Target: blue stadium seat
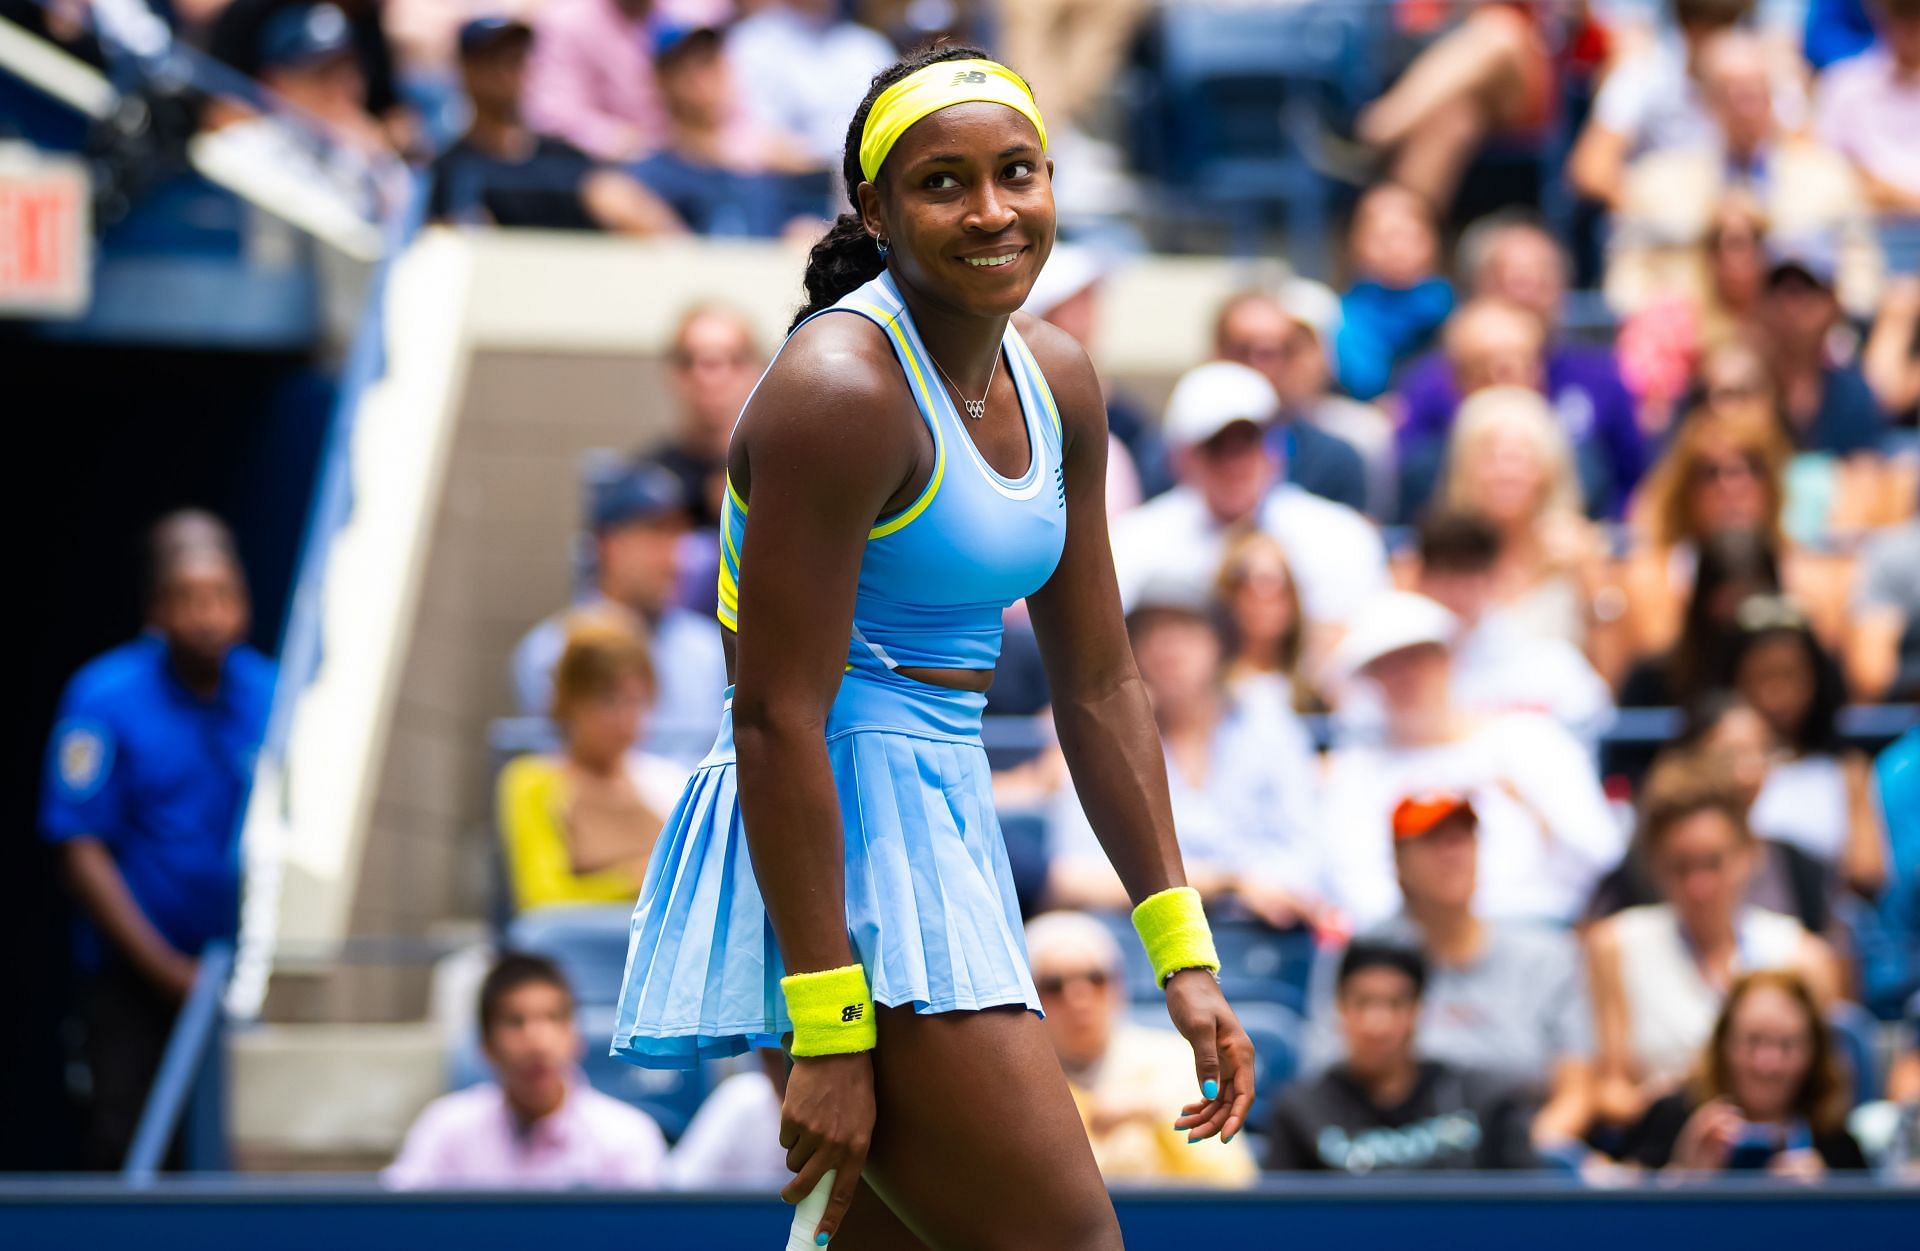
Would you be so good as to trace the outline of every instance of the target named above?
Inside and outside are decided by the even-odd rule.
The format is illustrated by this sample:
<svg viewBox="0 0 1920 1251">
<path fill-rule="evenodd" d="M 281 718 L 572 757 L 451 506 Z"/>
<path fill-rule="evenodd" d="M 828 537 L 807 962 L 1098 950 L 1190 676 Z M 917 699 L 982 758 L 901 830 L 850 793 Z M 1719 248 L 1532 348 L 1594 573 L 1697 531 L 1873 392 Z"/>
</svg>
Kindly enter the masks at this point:
<svg viewBox="0 0 1920 1251">
<path fill-rule="evenodd" d="M 1297 257 L 1324 256 L 1333 185 L 1315 166 L 1314 147 L 1324 127 L 1345 123 L 1371 94 L 1375 78 L 1366 6 L 1305 0 L 1292 5 L 1179 5 L 1166 8 L 1159 29 L 1160 112 L 1159 141 L 1164 168 L 1151 171 L 1176 187 L 1175 194 L 1226 212 L 1241 230 L 1241 250 L 1258 241 L 1248 233 L 1272 208 L 1284 208 Z"/>
<path fill-rule="evenodd" d="M 1045 815 L 1035 811 L 1002 810 L 996 814 L 1005 842 L 1016 894 L 1023 915 L 1033 915 L 1044 893 L 1048 862 Z"/>
<path fill-rule="evenodd" d="M 1244 1003 L 1277 1003 L 1297 1011 L 1303 1008 L 1314 955 L 1313 937 L 1308 931 L 1276 931 L 1256 921 L 1223 919 L 1214 922 L 1214 937 L 1221 960 L 1221 984 L 1236 1007 Z"/>
<path fill-rule="evenodd" d="M 518 915 L 507 929 L 507 941 L 510 948 L 547 957 L 560 966 L 572 986 L 576 1001 L 583 1005 L 611 1005 L 617 1001 L 625 964 L 631 911 L 623 905 L 542 908 Z"/>
<path fill-rule="evenodd" d="M 1882 1082 L 1878 1061 L 1877 1042 L 1878 1022 L 1871 1012 L 1859 1004 L 1843 1002 L 1833 1005 L 1828 1012 L 1828 1021 L 1834 1042 L 1842 1056 L 1851 1081 L 1850 1104 L 1856 1107 L 1880 1097 Z"/>
</svg>

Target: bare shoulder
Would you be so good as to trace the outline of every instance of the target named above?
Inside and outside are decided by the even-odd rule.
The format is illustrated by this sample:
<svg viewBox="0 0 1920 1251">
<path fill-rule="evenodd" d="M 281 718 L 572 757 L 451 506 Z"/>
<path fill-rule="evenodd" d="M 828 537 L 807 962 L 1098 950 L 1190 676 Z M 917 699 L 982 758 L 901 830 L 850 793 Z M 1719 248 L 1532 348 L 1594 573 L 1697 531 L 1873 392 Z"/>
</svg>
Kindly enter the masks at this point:
<svg viewBox="0 0 1920 1251">
<path fill-rule="evenodd" d="M 1616 917 L 1608 917 L 1597 921 L 1587 928 L 1585 944 L 1591 957 L 1597 962 L 1605 962 L 1610 966 L 1618 959 L 1621 948 L 1621 939 Z"/>
<path fill-rule="evenodd" d="M 1105 432 L 1105 402 L 1100 383 L 1088 354 L 1079 342 L 1065 332 L 1042 319 L 1023 313 L 1015 313 L 1014 324 L 1039 366 L 1062 414 L 1063 422 L 1069 429 L 1080 430 L 1092 425 Z"/>
<path fill-rule="evenodd" d="M 756 477 L 790 467 L 823 481 L 843 483 L 847 474 L 871 474 L 894 483 L 911 467 L 918 423 L 903 421 L 900 414 L 913 408 L 912 398 L 882 330 L 867 318 L 856 315 L 819 317 L 803 326 L 788 340 L 744 411 L 735 438 L 736 457 L 743 446 Z"/>
</svg>

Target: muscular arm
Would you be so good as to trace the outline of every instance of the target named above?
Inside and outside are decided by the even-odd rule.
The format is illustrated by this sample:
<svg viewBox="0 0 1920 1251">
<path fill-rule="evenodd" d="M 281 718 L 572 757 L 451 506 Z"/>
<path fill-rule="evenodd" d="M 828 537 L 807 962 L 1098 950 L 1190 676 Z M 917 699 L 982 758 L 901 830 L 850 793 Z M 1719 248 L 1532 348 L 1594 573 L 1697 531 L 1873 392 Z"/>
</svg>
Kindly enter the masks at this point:
<svg viewBox="0 0 1920 1251">
<path fill-rule="evenodd" d="M 866 532 L 916 467 L 915 430 L 901 419 L 901 405 L 910 403 L 880 368 L 878 330 L 854 317 L 823 317 L 800 332 L 742 417 L 731 456 L 733 482 L 749 497 L 741 570 L 733 720 L 741 811 L 754 870 L 789 973 L 836 968 L 853 962 L 846 924 L 841 813 L 824 737 L 825 722 L 842 677 Z"/>
<path fill-rule="evenodd" d="M 96 838 L 77 837 L 62 844 L 64 868 L 70 888 L 87 913 L 117 950 L 149 981 L 181 998 L 191 989 L 197 966 L 195 961 L 172 946 L 152 924 L 137 903 L 106 846 Z"/>
<path fill-rule="evenodd" d="M 1027 601 L 1050 684 L 1058 740 L 1089 821 L 1133 902 L 1187 881 L 1175 839 L 1161 743 L 1125 631 L 1113 565 L 1104 498 L 1107 433 L 1104 404 L 1097 379 L 1084 353 L 1057 330 L 1023 320 L 1021 326 L 1051 385 L 1064 426 L 1068 534 L 1060 564 L 1046 586 Z"/>
</svg>

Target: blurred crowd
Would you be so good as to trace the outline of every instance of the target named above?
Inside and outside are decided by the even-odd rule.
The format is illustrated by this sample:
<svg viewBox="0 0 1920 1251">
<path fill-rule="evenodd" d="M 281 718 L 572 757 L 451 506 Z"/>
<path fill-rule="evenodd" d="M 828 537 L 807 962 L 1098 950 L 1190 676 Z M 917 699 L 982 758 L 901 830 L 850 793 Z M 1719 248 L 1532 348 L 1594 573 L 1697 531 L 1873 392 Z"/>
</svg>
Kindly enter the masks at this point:
<svg viewBox="0 0 1920 1251">
<path fill-rule="evenodd" d="M 1910 1169 L 1920 1078 L 1920 433 L 1920 0 L 1382 1 L 1406 55 L 1390 87 L 1321 145 L 1354 185 L 1337 283 L 1294 277 L 1233 293 L 1157 415 L 1121 385 L 1111 388 L 1110 529 L 1130 638 L 1163 740 L 1179 843 L 1211 913 L 1284 972 L 1241 995 L 1266 1050 L 1256 1135 L 1188 1152 L 1170 1126 L 1191 1064 L 1147 1011 L 1123 941 L 1126 900 L 1048 736 L 1046 675 L 1018 604 L 989 701 L 989 743 L 1047 1023 L 1107 1174 L 1241 1184 L 1268 1170 L 1566 1167 L 1597 1180 L 1635 1171 Z M 1157 9 L 1143 0 L 951 5 L 547 0 L 543 3 L 175 0 L 173 17 L 214 51 L 352 142 L 431 161 L 431 213 L 452 223 L 767 236 L 818 231 L 854 102 L 899 42 L 933 25 L 991 39 L 1055 118 L 1063 198 L 1083 169 L 1124 181 L 1106 105 Z M 654 841 L 717 726 L 725 671 L 714 603 L 727 437 L 772 349 L 737 311 L 711 303 L 685 310 L 669 350 L 674 419 L 664 442 L 596 457 L 580 475 L 590 559 L 574 601 L 530 629 L 505 675 L 518 713 L 551 722 L 551 747 L 503 763 L 496 820 L 509 913 L 631 906 Z M 75 678 L 49 753 L 45 835 L 65 842 L 101 988 L 96 1066 L 152 1073 L 112 1022 L 139 987 L 160 1037 L 202 943 L 232 931 L 233 874 L 204 836 L 237 801 L 224 733 L 259 742 L 236 625 L 203 618 L 239 571 L 207 519 L 172 519 L 155 540 L 154 631 Z M 759 1184 L 784 1179 L 774 1140 L 783 1070 L 776 1057 L 727 1077 L 669 1151 L 659 1128 L 578 1077 L 577 985 L 540 957 L 506 955 L 486 982 L 477 1029 L 496 1081 L 451 1095 L 424 1115 L 388 1177 L 396 1184 Z M 1486 151 L 1542 139 L 1583 83 L 1591 100 L 1555 175 L 1607 225 L 1574 238 L 1521 203 L 1458 220 Z M 1059 244 L 1027 308 L 1092 346 L 1130 252 L 1125 232 L 1094 230 Z M 155 733 L 116 692 L 135 682 L 184 722 L 200 737 Z M 219 779 L 190 838 L 167 824 L 197 771 Z"/>
</svg>

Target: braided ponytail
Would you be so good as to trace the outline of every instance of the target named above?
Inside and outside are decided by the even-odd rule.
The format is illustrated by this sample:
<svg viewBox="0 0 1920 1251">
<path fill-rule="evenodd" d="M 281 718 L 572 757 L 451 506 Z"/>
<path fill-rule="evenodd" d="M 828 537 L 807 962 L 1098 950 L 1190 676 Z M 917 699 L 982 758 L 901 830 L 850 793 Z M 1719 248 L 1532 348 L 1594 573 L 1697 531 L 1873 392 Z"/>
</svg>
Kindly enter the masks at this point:
<svg viewBox="0 0 1920 1251">
<path fill-rule="evenodd" d="M 816 312 L 830 306 L 882 272 L 885 265 L 860 216 L 857 188 L 866 179 L 858 160 L 866 119 L 875 101 L 889 86 L 926 66 L 945 61 L 989 58 L 988 52 L 973 46 L 933 43 L 912 53 L 877 74 L 849 123 L 843 158 L 843 178 L 853 211 L 842 213 L 810 251 L 804 278 L 807 301 L 796 314 L 789 331 Z"/>
</svg>

